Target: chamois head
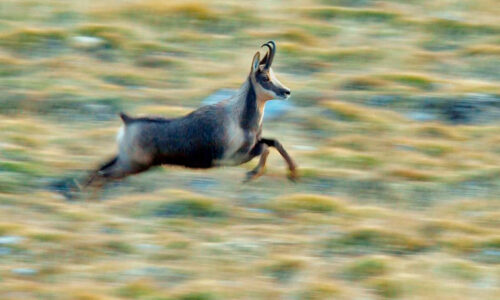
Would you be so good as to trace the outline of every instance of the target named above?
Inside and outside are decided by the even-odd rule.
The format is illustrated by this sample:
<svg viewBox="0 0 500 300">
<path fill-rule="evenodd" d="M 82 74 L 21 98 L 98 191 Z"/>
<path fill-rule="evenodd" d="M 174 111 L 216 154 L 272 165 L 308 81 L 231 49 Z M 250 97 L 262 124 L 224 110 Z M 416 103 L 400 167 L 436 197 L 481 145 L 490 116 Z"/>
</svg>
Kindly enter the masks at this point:
<svg viewBox="0 0 500 300">
<path fill-rule="evenodd" d="M 264 100 L 268 100 L 277 98 L 280 99 L 286 99 L 291 95 L 290 89 L 283 85 L 275 76 L 271 67 L 276 51 L 276 46 L 273 41 L 269 41 L 260 47 L 267 47 L 268 51 L 262 59 L 260 59 L 260 54 L 258 51 L 253 57 L 250 75 L 249 75 L 252 82 L 256 88 L 257 97 Z"/>
</svg>

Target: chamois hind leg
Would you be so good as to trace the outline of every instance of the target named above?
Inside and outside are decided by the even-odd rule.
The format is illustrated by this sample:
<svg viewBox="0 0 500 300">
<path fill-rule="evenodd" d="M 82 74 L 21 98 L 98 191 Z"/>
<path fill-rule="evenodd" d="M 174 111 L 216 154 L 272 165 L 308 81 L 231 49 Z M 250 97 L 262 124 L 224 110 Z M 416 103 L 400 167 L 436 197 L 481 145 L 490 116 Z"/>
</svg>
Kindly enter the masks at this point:
<svg viewBox="0 0 500 300">
<path fill-rule="evenodd" d="M 263 138 L 259 141 L 267 145 L 267 146 L 276 148 L 277 150 L 280 154 L 285 160 L 288 166 L 289 171 L 288 178 L 293 181 L 296 181 L 298 178 L 297 169 L 297 165 L 282 145 L 278 140 L 272 139 Z"/>
<path fill-rule="evenodd" d="M 81 189 L 84 189 L 92 185 L 96 179 L 100 178 L 100 177 L 99 173 L 111 167 L 115 164 L 117 163 L 118 157 L 117 155 L 97 169 L 93 171 L 92 171 L 87 180 L 84 184 Z"/>
<path fill-rule="evenodd" d="M 98 169 L 94 171 L 88 180 L 85 186 L 95 185 L 94 196 L 91 198 L 95 198 L 96 193 L 109 181 L 122 179 L 130 175 L 136 174 L 145 171 L 151 167 L 149 166 L 140 164 L 126 161 L 117 156 L 112 159 Z M 98 180 L 97 184 L 93 184 Z"/>
<path fill-rule="evenodd" d="M 246 178 L 243 182 L 248 182 L 257 178 L 263 175 L 265 170 L 265 166 L 269 154 L 269 150 L 267 145 L 265 144 L 259 144 L 259 147 L 261 147 L 261 154 L 258 165 L 252 170 L 246 173 Z"/>
<path fill-rule="evenodd" d="M 102 188 L 105 183 L 102 176 L 102 172 L 114 167 L 118 160 L 118 156 L 116 156 L 111 159 L 95 170 L 92 171 L 83 185 L 77 184 L 81 192 L 88 189 L 86 188 L 92 188 L 92 192 L 88 199 L 97 199 L 97 194 Z"/>
</svg>

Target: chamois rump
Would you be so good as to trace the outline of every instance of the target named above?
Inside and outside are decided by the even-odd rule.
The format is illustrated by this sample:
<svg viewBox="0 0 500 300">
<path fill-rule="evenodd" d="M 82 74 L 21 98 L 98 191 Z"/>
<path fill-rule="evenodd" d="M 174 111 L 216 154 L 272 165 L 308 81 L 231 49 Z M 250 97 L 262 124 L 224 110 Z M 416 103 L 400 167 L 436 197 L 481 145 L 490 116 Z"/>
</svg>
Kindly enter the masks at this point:
<svg viewBox="0 0 500 300">
<path fill-rule="evenodd" d="M 297 166 L 285 149 L 278 140 L 262 137 L 262 123 L 265 103 L 273 98 L 287 99 L 291 92 L 275 76 L 271 67 L 276 51 L 276 45 L 272 40 L 260 46 L 269 49 L 261 60 L 260 53 L 256 53 L 253 58 L 249 75 L 235 96 L 215 104 L 204 106 L 182 117 L 170 119 L 155 117 L 132 117 L 123 113 L 119 114 L 124 124 L 117 135 L 118 154 L 91 174 L 85 185 L 88 186 L 98 179 L 103 184 L 110 180 L 114 180 L 145 171 L 154 166 L 161 165 L 176 165 L 192 168 L 207 168 L 230 165 L 241 165 L 260 155 L 260 161 L 254 169 L 247 173 L 246 181 L 254 179 L 263 174 L 270 147 L 274 147 L 281 155 L 287 163 L 290 179 L 295 180 L 297 176 Z"/>
</svg>

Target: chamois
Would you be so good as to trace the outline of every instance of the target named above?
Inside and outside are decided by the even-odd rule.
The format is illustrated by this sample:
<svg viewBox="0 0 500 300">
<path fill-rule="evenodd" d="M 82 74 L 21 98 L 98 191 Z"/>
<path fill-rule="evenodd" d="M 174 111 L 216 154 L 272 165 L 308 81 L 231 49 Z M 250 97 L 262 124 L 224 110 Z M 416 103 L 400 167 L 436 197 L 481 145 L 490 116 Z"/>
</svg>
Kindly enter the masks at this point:
<svg viewBox="0 0 500 300">
<path fill-rule="evenodd" d="M 155 117 L 132 117 L 123 113 L 119 114 L 124 124 L 116 137 L 120 153 L 92 173 L 84 186 L 90 185 L 95 179 L 100 179 L 103 185 L 106 181 L 122 178 L 145 171 L 154 166 L 161 165 L 178 165 L 190 168 L 208 168 L 227 165 L 239 165 L 247 162 L 257 156 L 261 156 L 257 166 L 247 174 L 245 182 L 254 179 L 263 174 L 270 147 L 276 148 L 288 165 L 290 180 L 297 179 L 297 166 L 279 141 L 262 137 L 262 123 L 265 103 L 273 98 L 287 99 L 291 92 L 275 76 L 271 67 L 276 51 L 276 45 L 272 40 L 260 46 L 269 48 L 261 61 L 259 51 L 254 55 L 249 75 L 235 96 L 215 104 L 204 106 L 182 117 L 170 119 Z"/>
</svg>

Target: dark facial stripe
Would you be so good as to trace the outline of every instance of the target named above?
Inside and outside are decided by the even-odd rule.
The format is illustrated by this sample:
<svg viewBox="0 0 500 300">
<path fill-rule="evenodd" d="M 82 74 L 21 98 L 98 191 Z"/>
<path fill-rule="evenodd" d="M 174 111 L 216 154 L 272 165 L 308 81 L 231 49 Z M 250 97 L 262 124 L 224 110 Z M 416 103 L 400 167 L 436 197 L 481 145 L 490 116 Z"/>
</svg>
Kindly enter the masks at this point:
<svg viewBox="0 0 500 300">
<path fill-rule="evenodd" d="M 269 79 L 269 73 L 266 71 L 259 71 L 256 75 L 256 80 L 258 83 L 263 88 L 267 90 L 272 91 L 277 95 L 282 95 L 284 94 L 286 90 L 273 84 L 271 81 L 266 81 L 263 79 L 267 76 Z"/>
<path fill-rule="evenodd" d="M 257 122 L 259 115 L 258 117 L 259 112 L 257 108 L 257 100 L 255 90 L 251 80 L 249 79 L 249 90 L 248 90 L 245 102 L 245 107 L 243 111 L 241 120 L 240 124 L 243 129 L 249 129 L 254 126 L 258 126 Z"/>
</svg>

